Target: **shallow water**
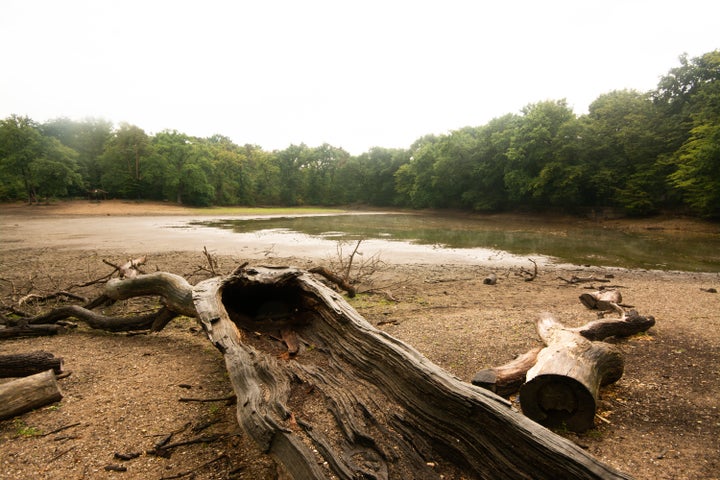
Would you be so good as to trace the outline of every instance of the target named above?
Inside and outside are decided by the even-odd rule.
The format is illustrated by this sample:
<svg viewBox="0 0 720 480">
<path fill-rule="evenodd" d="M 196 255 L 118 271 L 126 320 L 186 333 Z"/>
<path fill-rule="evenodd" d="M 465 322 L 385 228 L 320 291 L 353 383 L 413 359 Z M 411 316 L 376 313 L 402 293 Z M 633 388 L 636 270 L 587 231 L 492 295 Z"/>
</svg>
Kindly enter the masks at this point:
<svg viewBox="0 0 720 480">
<path fill-rule="evenodd" d="M 385 263 L 464 264 L 497 267 L 520 265 L 530 268 L 529 257 L 541 265 L 555 263 L 669 270 L 720 272 L 720 234 L 654 230 L 632 233 L 611 229 L 587 227 L 588 223 L 564 219 L 556 221 L 531 217 L 515 218 L 504 216 L 452 216 L 444 214 L 386 213 L 362 213 L 321 215 L 205 217 L 199 216 L 14 216 L 0 214 L 0 248 L 6 253 L 14 249 L 39 248 L 122 251 L 131 256 L 168 251 L 197 251 L 200 255 L 205 247 L 214 253 L 234 256 L 241 260 L 263 259 L 270 256 L 316 259 L 336 259 L 339 242 L 349 242 L 345 249 L 353 248 L 357 240 L 362 240 L 360 251 L 365 257 L 376 255 Z"/>
<path fill-rule="evenodd" d="M 270 235 L 281 238 L 288 242 L 299 242 L 308 239 L 354 242 L 358 240 L 389 243 L 431 247 L 438 249 L 470 252 L 484 249 L 488 256 L 523 258 L 535 255 L 561 263 L 669 270 L 720 272 L 720 236 L 716 234 L 672 232 L 654 230 L 632 233 L 600 227 L 590 228 L 565 222 L 539 222 L 511 220 L 501 217 L 480 218 L 479 217 L 411 214 L 355 214 L 227 219 L 193 222 L 194 226 L 205 226 L 229 230 L 241 235 Z"/>
</svg>

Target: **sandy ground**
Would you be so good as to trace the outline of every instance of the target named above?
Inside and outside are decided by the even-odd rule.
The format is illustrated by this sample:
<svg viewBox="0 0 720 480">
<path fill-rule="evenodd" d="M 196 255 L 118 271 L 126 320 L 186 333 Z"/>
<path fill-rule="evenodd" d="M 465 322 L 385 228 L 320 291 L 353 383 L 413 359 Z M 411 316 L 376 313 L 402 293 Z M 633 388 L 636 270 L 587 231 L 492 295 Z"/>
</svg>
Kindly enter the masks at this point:
<svg viewBox="0 0 720 480">
<path fill-rule="evenodd" d="M 493 267 L 473 262 L 424 262 L 417 255 L 414 262 L 394 263 L 376 272 L 362 288 L 376 288 L 390 293 L 394 301 L 383 295 L 360 295 L 350 303 L 371 323 L 417 348 L 432 361 L 467 382 L 478 370 L 508 361 L 540 343 L 533 322 L 545 310 L 569 326 L 581 325 L 597 317 L 577 300 L 590 285 L 568 285 L 557 277 L 611 274 L 626 303 L 632 304 L 642 314 L 655 316 L 658 324 L 647 333 L 615 342 L 624 354 L 626 367 L 622 379 L 602 390 L 595 428 L 581 435 L 559 432 L 605 462 L 640 479 L 720 479 L 720 295 L 706 292 L 708 288 L 720 289 L 720 274 L 655 272 L 542 265 L 537 279 L 526 283 L 512 263 Z M 179 402 L 182 397 L 217 398 L 231 393 L 221 356 L 209 343 L 191 319 L 179 319 L 157 334 L 132 336 L 94 331 L 83 327 L 62 336 L 0 341 L 0 354 L 45 350 L 64 358 L 65 369 L 73 374 L 59 381 L 64 397 L 60 403 L 0 422 L 0 479 L 74 478 L 276 478 L 275 466 L 250 444 L 234 422 L 234 407 L 223 402 Z M 167 205 L 139 205 L 108 202 L 88 205 L 84 202 L 46 207 L 3 206 L 0 212 L 0 297 L 5 313 L 28 293 L 49 293 L 105 275 L 112 270 L 102 260 L 118 262 L 150 251 L 147 271 L 164 270 L 183 275 L 194 283 L 205 277 L 199 266 L 207 266 L 201 247 L 186 241 L 185 248 L 148 250 L 154 239 L 125 236 L 125 244 L 68 245 L 73 228 L 56 237 L 47 231 L 51 223 L 61 230 L 69 219 L 76 218 L 106 232 L 99 220 L 107 216 L 127 216 L 126 229 L 131 232 L 138 213 L 169 218 L 193 214 Z M 273 251 L 237 251 L 217 253 L 221 271 L 228 272 L 243 260 L 311 267 L 325 260 L 315 255 L 281 255 Z M 214 435 L 215 440 L 177 447 L 169 459 L 146 454 L 160 438 L 174 432 L 173 442 Z M 137 299 L 115 307 L 125 312 L 156 307 L 155 299 Z M 26 223 L 35 221 L 40 243 L 24 244 Z M 498 275 L 497 286 L 483 285 L 482 279 L 491 271 Z M 98 285 L 72 291 L 92 298 L 99 290 Z M 44 311 L 55 304 L 22 305 L 28 311 Z M 116 453 L 140 453 L 140 457 L 125 461 L 115 458 Z M 127 468 L 123 473 L 104 470 L 109 464 Z M 701 223 L 691 228 L 709 228 Z"/>
</svg>

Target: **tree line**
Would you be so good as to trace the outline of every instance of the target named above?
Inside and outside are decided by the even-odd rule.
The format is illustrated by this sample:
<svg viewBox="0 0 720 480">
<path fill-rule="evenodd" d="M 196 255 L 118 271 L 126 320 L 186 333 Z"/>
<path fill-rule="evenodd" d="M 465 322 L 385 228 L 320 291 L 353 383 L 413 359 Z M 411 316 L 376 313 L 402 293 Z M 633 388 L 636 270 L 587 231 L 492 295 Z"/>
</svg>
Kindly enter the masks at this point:
<svg viewBox="0 0 720 480">
<path fill-rule="evenodd" d="M 619 90 L 600 95 L 589 107 L 587 114 L 576 115 L 565 100 L 543 101 L 525 106 L 521 112 L 496 118 L 481 126 L 460 128 L 443 135 L 426 135 L 405 149 L 375 147 L 357 156 L 327 144 L 316 147 L 294 144 L 283 150 L 267 151 L 256 145 L 237 145 L 221 134 L 199 139 L 171 129 L 150 136 L 136 125 L 122 124 L 116 129 L 109 121 L 94 119 L 75 121 L 60 117 L 42 124 L 15 114 L 0 121 L 0 201 L 85 197 L 93 192 L 113 198 L 163 200 L 198 206 L 223 205 L 346 205 L 354 203 L 385 207 L 448 208 L 478 211 L 501 211 L 522 209 L 579 212 L 595 209 L 617 209 L 631 215 L 645 215 L 667 210 L 720 219 L 720 49 L 695 58 L 681 57 L 652 91 Z"/>
</svg>

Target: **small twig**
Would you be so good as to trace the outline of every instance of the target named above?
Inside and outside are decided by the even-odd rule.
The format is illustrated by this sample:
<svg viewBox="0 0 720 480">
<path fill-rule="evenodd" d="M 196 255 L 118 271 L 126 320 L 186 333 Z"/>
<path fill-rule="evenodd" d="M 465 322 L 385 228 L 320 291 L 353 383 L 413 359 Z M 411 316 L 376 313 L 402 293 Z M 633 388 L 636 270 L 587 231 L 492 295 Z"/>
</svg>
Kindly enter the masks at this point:
<svg viewBox="0 0 720 480">
<path fill-rule="evenodd" d="M 114 458 L 125 461 L 131 460 L 135 458 L 137 458 L 142 454 L 138 452 L 126 453 L 115 452 L 114 457 Z"/>
<path fill-rule="evenodd" d="M 211 398 L 202 399 L 204 398 L 195 398 L 183 397 L 179 398 L 179 402 L 207 402 L 226 401 L 230 401 L 235 399 L 235 394 L 231 394 L 225 397 Z"/>
<path fill-rule="evenodd" d="M 610 423 L 612 422 L 599 414 L 597 413 L 595 414 L 596 418 L 597 418 L 607 424 L 612 424 Z"/>
<path fill-rule="evenodd" d="M 177 447 L 201 443 L 211 443 L 229 435 L 226 434 L 211 434 L 193 438 L 188 440 L 165 444 L 160 447 L 156 447 L 153 449 L 146 452 L 147 454 L 161 456 L 169 456 L 170 454 L 169 450 Z"/>
<path fill-rule="evenodd" d="M 80 284 L 74 284 L 69 286 L 68 289 L 81 288 L 93 285 L 100 283 L 106 283 L 110 279 L 117 269 L 116 268 L 113 272 L 93 280 L 90 280 L 84 283 Z"/>
<path fill-rule="evenodd" d="M 74 445 L 69 448 L 61 452 L 50 459 L 50 460 L 46 463 L 49 464 L 53 462 L 62 456 L 66 454 L 78 446 L 76 445 Z"/>
<path fill-rule="evenodd" d="M 349 282 L 350 278 L 350 274 L 354 258 L 358 251 L 360 245 L 363 239 L 359 239 L 353 251 L 349 257 L 347 266 L 345 272 L 344 276 L 344 280 L 345 282 Z"/>
<path fill-rule="evenodd" d="M 63 426 L 49 432 L 43 434 L 42 436 L 46 436 L 54 434 L 67 429 L 75 427 L 81 425 L 81 424 L 82 423 L 79 422 L 75 423 Z"/>
<path fill-rule="evenodd" d="M 217 276 L 218 274 L 216 270 L 216 269 L 218 265 L 216 260 L 208 251 L 206 246 L 203 247 L 203 252 L 208 262 L 209 267 L 209 271 L 213 276 Z"/>
<path fill-rule="evenodd" d="M 32 302 L 43 302 L 54 299 L 60 297 L 65 297 L 87 303 L 89 300 L 85 297 L 65 291 L 56 292 L 44 295 L 34 294 L 30 294 L 26 295 L 18 300 L 18 305 L 26 304 Z"/>
<path fill-rule="evenodd" d="M 121 465 L 109 464 L 104 467 L 105 472 L 106 471 L 125 472 L 127 471 L 127 467 Z"/>
<path fill-rule="evenodd" d="M 193 469 L 183 472 L 169 476 L 165 476 L 161 477 L 161 480 L 167 480 L 178 479 L 187 476 L 191 475 L 199 470 L 208 466 L 220 460 L 225 459 L 229 459 L 226 453 L 222 453 L 213 459 Z"/>
</svg>

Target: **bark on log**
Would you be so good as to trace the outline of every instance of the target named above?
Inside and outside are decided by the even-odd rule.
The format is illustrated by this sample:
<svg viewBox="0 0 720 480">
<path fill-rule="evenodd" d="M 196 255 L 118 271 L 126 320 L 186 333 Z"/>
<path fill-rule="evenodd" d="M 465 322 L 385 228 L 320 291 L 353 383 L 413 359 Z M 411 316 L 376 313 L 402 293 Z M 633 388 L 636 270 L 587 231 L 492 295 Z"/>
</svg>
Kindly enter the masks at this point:
<svg viewBox="0 0 720 480">
<path fill-rule="evenodd" d="M 63 333 L 65 329 L 60 325 L 51 324 L 45 325 L 34 325 L 24 324 L 26 325 L 10 326 L 4 328 L 0 328 L 0 339 L 37 336 L 52 335 Z"/>
<path fill-rule="evenodd" d="M 42 406 L 59 401 L 62 397 L 53 370 L 47 370 L 47 371 L 26 377 L 14 380 L 0 385 L 0 420 L 13 417 Z"/>
<path fill-rule="evenodd" d="M 512 410 L 509 403 L 498 396 L 452 377 L 406 344 L 371 326 L 338 295 L 307 273 L 292 268 L 280 269 L 247 268 L 228 278 L 213 278 L 195 286 L 193 296 L 199 318 L 212 342 L 223 353 L 237 399 L 237 418 L 246 433 L 285 468 L 291 478 L 304 479 L 339 477 L 343 479 L 368 478 L 462 478 L 608 479 L 629 478 L 593 458 L 579 447 Z M 290 357 L 278 331 L 293 330 L 300 344 L 297 355 Z M 265 316 L 267 309 L 286 315 Z"/>
<path fill-rule="evenodd" d="M 104 295 L 114 300 L 121 300 L 144 295 L 157 295 L 161 296 L 166 307 L 178 314 L 193 317 L 197 315 L 192 300 L 192 287 L 183 277 L 165 272 L 156 272 L 151 274 L 140 275 L 134 278 L 112 279 L 106 284 Z"/>
<path fill-rule="evenodd" d="M 656 324 L 653 316 L 640 316 L 636 310 L 629 310 L 619 319 L 599 320 L 587 323 L 586 325 L 571 330 L 578 333 L 588 340 L 597 341 L 613 336 L 618 337 L 627 337 L 642 332 L 646 331 Z"/>
<path fill-rule="evenodd" d="M 28 327 L 55 326 L 48 325 L 67 318 L 76 318 L 83 321 L 93 328 L 110 332 L 126 332 L 132 330 L 148 330 L 159 331 L 171 320 L 179 315 L 166 306 L 154 312 L 143 315 L 127 316 L 108 316 L 97 313 L 77 305 L 68 305 L 68 306 L 56 308 L 46 313 L 23 320 L 29 323 Z"/>
<path fill-rule="evenodd" d="M 35 351 L 35 352 L 7 355 L 0 355 L 0 378 L 24 377 L 52 369 L 56 375 L 62 374 L 62 358 L 56 357 L 51 353 L 43 351 Z"/>
<path fill-rule="evenodd" d="M 506 397 L 511 395 L 517 392 L 525 381 L 527 371 L 536 363 L 537 355 L 543 349 L 539 347 L 518 356 L 517 358 L 504 365 L 479 371 L 472 380 L 471 383 L 494 392 L 501 396 Z"/>
<path fill-rule="evenodd" d="M 583 337 L 577 332 L 567 328 L 549 316 L 543 316 L 537 322 L 538 333 L 547 345 L 538 355 L 536 364 L 527 372 L 526 383 L 521 387 L 519 399 L 523 412 L 530 418 L 544 425 L 553 427 L 563 426 L 578 433 L 593 427 L 600 386 L 615 382 L 622 376 L 624 366 L 622 354 L 615 346 L 602 342 L 593 342 Z"/>
</svg>

